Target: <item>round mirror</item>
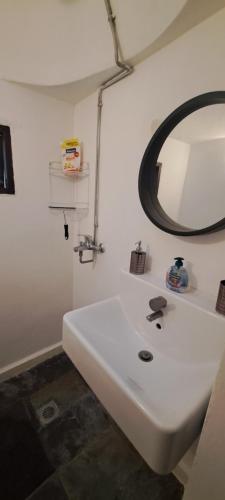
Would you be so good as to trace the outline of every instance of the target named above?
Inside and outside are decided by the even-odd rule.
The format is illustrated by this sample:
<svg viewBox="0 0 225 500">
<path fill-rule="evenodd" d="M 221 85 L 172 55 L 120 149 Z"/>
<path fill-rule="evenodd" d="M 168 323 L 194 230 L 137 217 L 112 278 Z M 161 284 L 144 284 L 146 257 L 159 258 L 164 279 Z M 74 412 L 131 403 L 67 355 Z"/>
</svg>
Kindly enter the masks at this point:
<svg viewBox="0 0 225 500">
<path fill-rule="evenodd" d="M 175 110 L 162 124 L 154 135 L 146 149 L 142 162 L 139 175 L 139 193 L 143 209 L 152 222 L 163 230 L 172 234 L 181 235 L 193 235 L 207 233 L 225 228 L 225 91 L 218 91 L 201 95 L 188 101 Z"/>
</svg>

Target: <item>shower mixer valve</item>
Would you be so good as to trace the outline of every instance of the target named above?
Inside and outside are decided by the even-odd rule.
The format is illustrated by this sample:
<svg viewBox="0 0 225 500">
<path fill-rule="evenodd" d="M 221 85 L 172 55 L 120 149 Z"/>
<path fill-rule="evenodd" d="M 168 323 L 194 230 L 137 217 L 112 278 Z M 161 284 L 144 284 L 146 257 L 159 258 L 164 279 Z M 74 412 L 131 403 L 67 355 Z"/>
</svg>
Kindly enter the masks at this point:
<svg viewBox="0 0 225 500">
<path fill-rule="evenodd" d="M 92 236 L 85 234 L 80 234 L 78 235 L 83 237 L 78 246 L 74 247 L 74 251 L 75 253 L 79 253 L 79 260 L 81 264 L 89 263 L 94 262 L 94 258 L 95 254 L 102 253 L 105 251 L 103 246 L 102 243 L 98 244 L 97 245 L 92 237 Z M 86 251 L 92 251 L 93 253 L 93 259 L 83 260 L 83 252 Z"/>
</svg>

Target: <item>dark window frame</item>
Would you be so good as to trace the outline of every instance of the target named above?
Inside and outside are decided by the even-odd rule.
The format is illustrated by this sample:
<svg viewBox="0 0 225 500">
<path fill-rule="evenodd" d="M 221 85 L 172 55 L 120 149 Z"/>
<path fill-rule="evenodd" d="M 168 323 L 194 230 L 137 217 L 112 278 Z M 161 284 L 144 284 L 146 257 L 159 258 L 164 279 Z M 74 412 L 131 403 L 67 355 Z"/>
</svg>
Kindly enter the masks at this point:
<svg viewBox="0 0 225 500">
<path fill-rule="evenodd" d="M 13 169 L 12 149 L 11 144 L 11 138 L 10 127 L 5 125 L 0 125 L 0 194 L 15 194 L 14 174 Z"/>
</svg>

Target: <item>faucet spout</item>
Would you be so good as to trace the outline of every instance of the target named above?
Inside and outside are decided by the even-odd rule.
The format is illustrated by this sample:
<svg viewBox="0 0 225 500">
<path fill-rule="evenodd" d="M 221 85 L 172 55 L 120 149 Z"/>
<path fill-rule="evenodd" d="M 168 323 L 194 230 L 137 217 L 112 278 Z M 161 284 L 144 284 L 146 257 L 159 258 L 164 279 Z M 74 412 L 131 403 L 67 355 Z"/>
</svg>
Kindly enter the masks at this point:
<svg viewBox="0 0 225 500">
<path fill-rule="evenodd" d="M 83 242 L 79 242 L 81 243 L 79 245 L 74 247 L 74 252 L 77 253 L 83 252 L 84 248 L 84 246 Z"/>
<path fill-rule="evenodd" d="M 164 297 L 160 296 L 153 298 L 149 301 L 149 305 L 152 311 L 153 311 L 151 314 L 147 315 L 146 319 L 151 322 L 162 317 L 163 315 L 162 309 L 166 307 L 167 305 L 167 301 Z"/>
<path fill-rule="evenodd" d="M 163 313 L 160 309 L 159 311 L 156 311 L 148 315 L 147 315 L 146 319 L 151 322 L 162 317 L 163 317 Z"/>
<path fill-rule="evenodd" d="M 105 252 L 103 245 L 100 243 L 101 244 L 96 244 L 94 240 L 91 236 L 87 235 L 79 235 L 84 237 L 84 241 L 80 241 L 79 245 L 73 248 L 75 253 L 79 253 L 79 260 L 81 264 L 84 264 L 94 262 L 95 258 L 94 258 L 96 254 Z M 83 252 L 86 251 L 92 251 L 93 253 L 93 258 L 91 259 L 83 260 Z"/>
</svg>

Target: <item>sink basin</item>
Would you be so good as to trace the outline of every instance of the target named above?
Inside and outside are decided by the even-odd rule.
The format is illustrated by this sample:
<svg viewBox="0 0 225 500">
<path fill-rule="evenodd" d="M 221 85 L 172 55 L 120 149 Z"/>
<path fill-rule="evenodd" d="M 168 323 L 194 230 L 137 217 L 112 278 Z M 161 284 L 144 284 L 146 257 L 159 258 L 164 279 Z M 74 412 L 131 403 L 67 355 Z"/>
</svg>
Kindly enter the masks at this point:
<svg viewBox="0 0 225 500">
<path fill-rule="evenodd" d="M 111 415 L 152 469 L 161 474 L 170 473 L 198 435 L 206 412 L 213 384 L 225 346 L 225 319 L 214 311 L 214 305 L 194 291 L 183 295 L 175 294 L 149 275 L 138 277 L 122 270 L 119 295 L 65 314 L 63 324 L 63 348 Z M 150 299 L 160 295 L 166 298 L 167 304 L 163 318 L 150 323 L 146 318 L 150 311 L 148 303 Z M 140 359 L 139 354 L 142 350 L 151 352 L 150 361 Z"/>
</svg>

